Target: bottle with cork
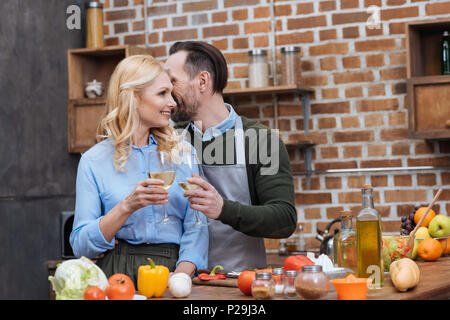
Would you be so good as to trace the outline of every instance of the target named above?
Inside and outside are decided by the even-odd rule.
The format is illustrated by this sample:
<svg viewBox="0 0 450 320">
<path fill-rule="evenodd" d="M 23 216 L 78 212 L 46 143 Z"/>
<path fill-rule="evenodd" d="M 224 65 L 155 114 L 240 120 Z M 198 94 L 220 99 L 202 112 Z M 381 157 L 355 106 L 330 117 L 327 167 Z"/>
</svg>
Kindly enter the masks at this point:
<svg viewBox="0 0 450 320">
<path fill-rule="evenodd" d="M 372 282 L 369 286 L 369 288 L 374 289 L 382 288 L 384 279 L 384 269 L 382 255 L 382 243 L 381 220 L 381 214 L 374 208 L 373 197 L 373 191 L 371 185 L 364 185 L 362 189 L 362 208 L 356 218 L 357 248 L 357 255 L 358 261 L 357 263 L 358 277 L 363 278 L 372 278 Z"/>
</svg>

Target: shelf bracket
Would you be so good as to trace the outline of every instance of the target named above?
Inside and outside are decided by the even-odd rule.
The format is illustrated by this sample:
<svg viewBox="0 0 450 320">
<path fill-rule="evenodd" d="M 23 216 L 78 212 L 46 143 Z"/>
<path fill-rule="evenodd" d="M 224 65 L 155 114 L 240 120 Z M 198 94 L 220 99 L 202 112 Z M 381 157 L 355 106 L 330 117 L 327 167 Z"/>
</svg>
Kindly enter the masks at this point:
<svg viewBox="0 0 450 320">
<path fill-rule="evenodd" d="M 309 92 L 303 92 L 301 95 L 301 100 L 303 113 L 304 123 L 304 130 L 306 137 L 308 134 L 309 127 L 310 109 L 310 96 Z"/>
<path fill-rule="evenodd" d="M 306 176 L 306 188 L 309 189 L 310 189 L 311 180 L 312 164 L 312 146 L 307 146 L 304 150 L 304 160 Z"/>
</svg>

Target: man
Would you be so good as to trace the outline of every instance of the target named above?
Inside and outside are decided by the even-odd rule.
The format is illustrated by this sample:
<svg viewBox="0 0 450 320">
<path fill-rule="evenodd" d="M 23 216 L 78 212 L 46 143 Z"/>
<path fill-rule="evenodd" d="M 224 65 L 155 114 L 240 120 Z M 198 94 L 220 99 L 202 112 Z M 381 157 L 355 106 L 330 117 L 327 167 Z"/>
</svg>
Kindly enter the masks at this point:
<svg viewBox="0 0 450 320">
<path fill-rule="evenodd" d="M 178 106 L 172 118 L 175 122 L 189 121 L 183 132 L 196 150 L 201 166 L 202 177 L 196 176 L 189 178 L 188 182 L 199 185 L 201 189 L 185 191 L 192 208 L 201 212 L 209 218 L 209 247 L 208 266 L 222 265 L 226 271 L 239 271 L 249 268 L 262 268 L 267 266 L 264 238 L 287 238 L 296 230 L 297 217 L 295 208 L 293 179 L 287 151 L 279 136 L 257 121 L 238 116 L 230 104 L 225 104 L 222 93 L 227 83 L 228 71 L 226 61 L 222 53 L 212 45 L 198 41 L 176 42 L 170 49 L 166 64 L 170 70 L 172 82 L 174 86 L 173 95 Z"/>
</svg>

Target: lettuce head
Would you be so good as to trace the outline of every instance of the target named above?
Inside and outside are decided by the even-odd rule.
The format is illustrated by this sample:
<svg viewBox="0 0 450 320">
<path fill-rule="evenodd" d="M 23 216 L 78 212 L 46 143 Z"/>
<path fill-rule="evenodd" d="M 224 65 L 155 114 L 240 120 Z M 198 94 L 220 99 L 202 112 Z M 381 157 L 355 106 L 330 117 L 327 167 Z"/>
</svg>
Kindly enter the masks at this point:
<svg viewBox="0 0 450 320">
<path fill-rule="evenodd" d="M 84 300 L 84 293 L 87 288 L 91 286 L 96 286 L 103 290 L 106 290 L 108 283 L 107 278 L 103 271 L 94 263 L 89 259 L 83 256 L 79 259 L 75 259 L 67 260 L 58 265 L 54 276 L 49 276 L 48 278 L 52 285 L 54 291 L 55 291 L 57 300 Z"/>
</svg>

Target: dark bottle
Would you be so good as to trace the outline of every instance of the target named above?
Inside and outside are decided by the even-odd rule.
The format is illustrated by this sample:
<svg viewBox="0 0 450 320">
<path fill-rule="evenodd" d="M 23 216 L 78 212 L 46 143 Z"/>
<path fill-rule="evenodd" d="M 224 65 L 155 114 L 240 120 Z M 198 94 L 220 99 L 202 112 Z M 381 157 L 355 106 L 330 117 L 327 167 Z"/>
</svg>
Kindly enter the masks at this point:
<svg viewBox="0 0 450 320">
<path fill-rule="evenodd" d="M 448 31 L 444 31 L 442 40 L 441 49 L 441 70 L 443 75 L 447 75 L 450 74 L 450 60 L 449 37 L 449 33 Z"/>
</svg>

